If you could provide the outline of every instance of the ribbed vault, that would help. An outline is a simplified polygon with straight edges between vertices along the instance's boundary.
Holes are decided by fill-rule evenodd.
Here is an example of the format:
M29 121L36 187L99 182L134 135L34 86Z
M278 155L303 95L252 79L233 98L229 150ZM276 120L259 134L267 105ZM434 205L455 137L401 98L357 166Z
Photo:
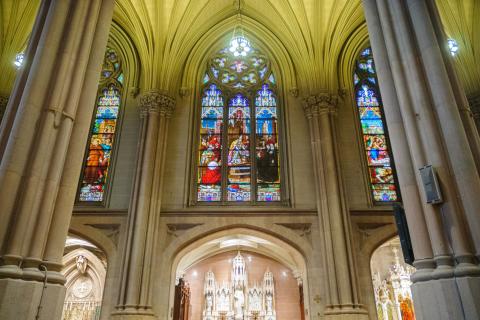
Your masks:
M356 41L367 36L361 0L243 0L242 10L245 28L251 37L256 39L271 52L283 57L273 57L282 65L288 61L295 72L295 77L285 76L291 80L287 86L298 87L302 96L322 90L336 91L339 86L338 79L348 75L338 75L339 71L349 69L342 66L345 59L354 55L349 50L362 41ZM236 23L236 9L235 0L116 0L113 33L123 33L116 40L129 38L125 46L133 45L137 51L140 70L134 74L140 74L139 85L140 89L158 88L176 93L185 78L186 65L198 60L192 58L193 50L202 51L227 41ZM458 41L460 49L456 62L460 76L468 94L480 91L480 70L477 65L480 58L480 21L476 19L480 14L480 3L475 0L436 0L447 34ZM9 96L17 72L12 63L16 54L25 49L40 2L36 0L1 0L0 7L0 95Z

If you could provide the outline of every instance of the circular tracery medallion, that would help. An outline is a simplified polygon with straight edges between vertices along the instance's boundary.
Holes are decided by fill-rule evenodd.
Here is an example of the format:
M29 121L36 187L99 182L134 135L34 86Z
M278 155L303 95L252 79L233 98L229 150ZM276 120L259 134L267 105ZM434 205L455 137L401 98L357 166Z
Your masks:
M89 277L83 276L77 279L73 285L72 292L75 297L79 299L83 299L89 296L92 291L93 286L92 281Z

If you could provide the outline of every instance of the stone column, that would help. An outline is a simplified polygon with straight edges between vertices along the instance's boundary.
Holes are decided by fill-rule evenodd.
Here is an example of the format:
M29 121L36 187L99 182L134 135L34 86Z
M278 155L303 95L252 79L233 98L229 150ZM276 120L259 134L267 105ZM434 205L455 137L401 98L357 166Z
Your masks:
M480 203L478 199L468 198L469 192L464 192L464 187L469 186L476 190L475 182L478 176L471 148L466 138L452 83L454 78L449 76L438 45L436 34L432 31L431 16L426 9L425 1L364 0L367 21L372 38L372 47L375 57L380 56L380 64L388 67L378 69L379 77L381 81L393 73L394 85L399 104L394 108L400 111L414 168L419 168L427 164L433 165L437 172L444 199L443 203L434 205L426 203L422 182L417 171L415 175L418 190L422 197L423 207L422 214L425 218L436 267L429 276L427 271L419 278L415 273L412 279L417 319L477 319L479 315L480 287L478 262L475 258L475 236L472 228L468 226L473 214L468 213L473 208ZM392 108L386 108L387 122L390 126ZM392 145L394 153L399 142L392 138ZM419 236L414 234L411 240L420 241ZM388 84L382 84L382 93Z
M425 217L424 212L424 205L417 184L417 175L415 171L414 162L408 143L406 130L403 124L399 101L395 88L394 76L388 58L388 54L379 18L375 0L363 0L368 27L370 31L370 40L371 44L375 49L373 51L381 92L385 116L388 123L389 138L393 147L391 151L394 157L397 177L399 182L402 199L409 227L415 259L414 263L416 270L414 277L418 278L425 277L429 277L435 266L433 259L433 253Z
M327 305L325 313L326 318L357 319L368 318L367 312L359 302L357 288L357 281L350 241L350 226L347 212L344 202L344 193L340 182L340 178L335 140L335 121L334 117L339 97L326 93L319 94L310 96L304 99L304 109L309 125L311 138L313 159L317 193L317 201L319 224L323 227L325 267L327 271Z
M162 181L162 171L165 155L165 150L168 131L168 121L174 110L175 100L168 95L157 90L145 92L140 100L140 113L142 120L139 148L134 188L130 207L128 233L125 246L123 261L122 280L117 310L113 315L116 319L145 319L156 318L152 309L151 285L153 281L151 272L154 268L155 245L157 237Z
M62 174L70 141L75 138L72 133L80 124L77 120L84 105L80 106L81 96L86 95L94 97L86 103L93 105L87 118L91 119L91 112L95 99L97 85L89 87L90 91L86 90L84 83L92 80L97 84L103 55L95 57L92 53L105 50L108 30L113 12L113 0L76 1L72 0L44 0L40 8L27 51L26 64L16 81L9 103L6 117L1 126L0 147L1 162L0 167L0 257L0 319L61 319L65 291L59 265L51 270L52 266L45 255L45 250L50 244L48 237L50 233L58 229L66 230L62 238L49 239L59 243L57 255L62 255L72 209L62 212L65 218L61 224L52 223ZM80 165L74 180L78 182ZM82 124L89 130L89 121ZM91 78L93 68L97 75ZM83 158L83 151L76 157ZM69 200L73 206L74 197Z

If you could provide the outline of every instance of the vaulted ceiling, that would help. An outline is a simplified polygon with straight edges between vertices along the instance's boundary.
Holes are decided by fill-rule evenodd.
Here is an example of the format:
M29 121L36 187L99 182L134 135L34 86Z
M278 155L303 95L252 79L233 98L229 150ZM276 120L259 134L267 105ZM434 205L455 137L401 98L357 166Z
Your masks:
M335 90L339 87L338 75L345 58L350 56L367 41L367 33L361 0L242 0L243 26L248 37L283 67L287 66L291 73L291 87L298 87L303 95L323 90ZM116 0L114 22L131 40L139 56L141 78L140 85L142 89L157 88L175 92L183 83L186 68L201 68L202 57L226 44L238 22L236 0ZM480 72L476 62L480 62L480 0L437 0L448 35L456 39L460 46L457 63L461 78L468 92L478 91L480 87ZM40 0L0 0L0 94L9 95L16 72L12 63L16 53L24 50Z

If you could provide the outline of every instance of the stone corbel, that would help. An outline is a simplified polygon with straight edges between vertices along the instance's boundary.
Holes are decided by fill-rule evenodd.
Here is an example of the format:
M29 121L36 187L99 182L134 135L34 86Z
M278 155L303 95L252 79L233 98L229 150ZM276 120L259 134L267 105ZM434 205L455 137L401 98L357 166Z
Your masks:
M192 90L191 89L191 88L186 87L182 87L179 89L179 93L180 97L185 98L191 95Z

